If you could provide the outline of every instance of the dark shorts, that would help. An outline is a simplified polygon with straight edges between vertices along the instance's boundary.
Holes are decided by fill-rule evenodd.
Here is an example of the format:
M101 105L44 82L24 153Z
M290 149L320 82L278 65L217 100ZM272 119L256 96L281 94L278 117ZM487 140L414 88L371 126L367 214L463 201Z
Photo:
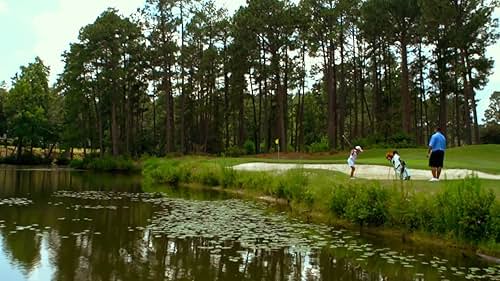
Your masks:
M444 151L440 150L439 150L431 152L429 160L429 167L443 167L444 157Z

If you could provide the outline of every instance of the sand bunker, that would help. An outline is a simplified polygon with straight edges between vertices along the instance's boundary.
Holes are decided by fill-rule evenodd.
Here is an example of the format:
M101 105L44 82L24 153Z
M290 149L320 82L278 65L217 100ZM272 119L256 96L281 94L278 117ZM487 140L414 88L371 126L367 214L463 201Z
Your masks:
M268 163L257 162L253 163L248 163L237 165L233 167L235 170L250 171L282 171L299 168L310 169L320 169L341 172L346 174L350 174L350 168L345 164L299 164L277 163ZM374 165L356 165L356 178L373 179L396 179L395 173L393 168L388 166ZM487 179L500 180L500 175L489 174L487 173L464 169L443 169L441 179L456 179L465 178L466 176L475 175L483 179ZM430 170L410 169L411 177L412 180L427 180L431 178L431 174Z

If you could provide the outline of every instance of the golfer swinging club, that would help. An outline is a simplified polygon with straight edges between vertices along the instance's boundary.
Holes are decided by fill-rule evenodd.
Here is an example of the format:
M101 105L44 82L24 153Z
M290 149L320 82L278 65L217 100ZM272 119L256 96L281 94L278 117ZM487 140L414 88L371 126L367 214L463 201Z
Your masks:
M355 166L355 162L359 153L363 152L362 148L358 145L359 146L355 146L355 148L351 150L349 157L347 160L347 162L351 170L350 178L353 179L354 179Z

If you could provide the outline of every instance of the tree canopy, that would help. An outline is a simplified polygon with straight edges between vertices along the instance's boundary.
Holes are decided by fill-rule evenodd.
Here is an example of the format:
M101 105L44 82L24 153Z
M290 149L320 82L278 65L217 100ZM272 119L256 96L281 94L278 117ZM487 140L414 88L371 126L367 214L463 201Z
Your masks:
M344 136L360 144L382 143L394 146L424 145L434 126L439 125L445 130L452 145L480 143L476 94L487 82L493 66L493 59L486 57L486 48L498 40L497 20L491 15L498 1L396 0L337 1L329 0L251 0L231 16L211 0L148 0L138 12L128 17L108 8L92 23L83 28L63 56L65 67L53 89L48 84L49 70L38 57L13 78L11 90L0 86L0 132L15 140L21 152L23 145L49 147L56 143L65 148L78 147L101 154L140 156L145 153L159 155L174 153L224 153L229 155L275 151L275 140L281 151L324 151L345 148ZM497 91L485 115L487 123L499 123Z

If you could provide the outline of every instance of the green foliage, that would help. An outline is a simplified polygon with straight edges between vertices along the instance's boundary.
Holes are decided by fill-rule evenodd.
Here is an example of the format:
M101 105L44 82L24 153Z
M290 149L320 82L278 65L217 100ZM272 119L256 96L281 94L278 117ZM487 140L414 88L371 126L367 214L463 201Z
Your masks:
M500 144L500 124L490 123L487 124L481 127L480 132L481 143L488 144Z
M241 148L237 146L229 146L225 151L225 155L231 157L238 157L246 154L246 150Z
M388 224L397 227L410 231L421 230L430 231L432 226L431 221L433 217L433 210L435 209L429 195L411 193L413 194L402 193L392 196L389 207L389 212Z
M69 165L71 168L78 169L86 169L85 166L85 161L82 159L74 159L70 161Z
M221 184L224 188L232 187L236 186L238 176L235 170L229 167L222 167L222 171Z
M244 149L247 155L251 155L255 154L255 143L251 140L246 140L243 146Z
M401 132L385 137L379 134L373 134L368 136L364 138L360 138L353 141L353 144L361 145L362 147L373 148L411 148L416 147L413 137Z
M354 196L354 191L351 185L338 184L334 186L331 197L329 207L331 212L335 215L340 218L344 218L347 206L349 201L351 201Z
M473 241L478 241L488 236L489 231L488 227L491 227L491 215L492 207L495 201L495 197L492 191L482 189L478 178L470 178L448 187L444 191L436 196L436 211L440 212L434 216L434 226L436 231L445 234L450 230L454 236L464 240Z
M60 114L58 107L58 98L48 85L49 68L45 66L40 58L36 57L34 62L21 67L21 73L15 76L12 83L12 88L4 98L3 104L7 121L7 129L9 137L17 139L20 154L23 147L28 144L33 147L45 146L49 143L55 143L58 139L59 116Z
M70 167L77 169L84 169L100 171L116 171L135 172L140 171L141 168L140 165L135 162L131 159L124 157L118 157L104 156L106 157L98 158L89 157L82 159L74 159L69 163Z
M387 221L388 211L388 206L390 195L388 190L376 184L365 186L356 186L358 187L351 190L354 191L353 196L347 201L347 205L345 211L345 217L355 223L362 225L368 224L377 226L382 225Z
M69 165L71 161L71 159L64 154L58 154L56 158L55 157L55 162L57 165L61 165L66 166L64 165Z
M307 146L306 148L308 152L313 153L322 152L326 152L330 150L329 147L328 139L325 137L324 137L318 142L314 142Z
M484 121L488 124L493 124L500 125L500 91L495 91L490 97L490 103L484 114L485 116Z
M487 236L487 237L491 237L491 240L495 243L500 243L500 204L497 200L493 205L491 209L491 219L488 226L489 232Z

